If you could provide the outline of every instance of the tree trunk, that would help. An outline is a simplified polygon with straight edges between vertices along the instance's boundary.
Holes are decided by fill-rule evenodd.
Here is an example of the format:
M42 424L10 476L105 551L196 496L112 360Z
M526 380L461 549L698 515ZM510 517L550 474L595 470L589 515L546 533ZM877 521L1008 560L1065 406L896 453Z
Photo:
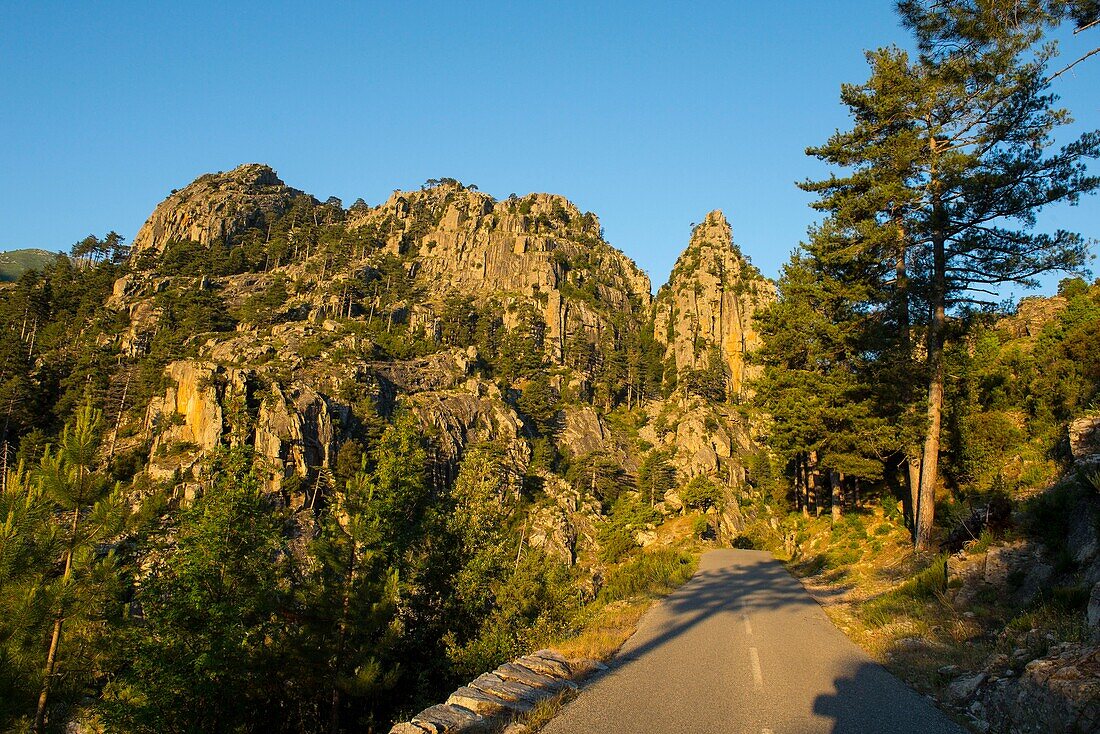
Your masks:
M804 517L809 517L808 500L808 489L806 479L806 461L804 455L799 454L795 461L796 493L797 503Z
M46 664L44 680L37 705L34 730L38 734L45 732L45 723L46 711L51 684L51 680L54 673L61 634L63 621L63 616L59 613L55 620Z
M330 713L330 733L335 734L339 732L341 696L337 682L345 651L348 621L350 616L351 595L353 587L356 568L357 550L357 543L353 540L350 554L348 571L345 577L345 585L341 601L341 617L338 626L336 659L334 663L332 691Z
M932 314L928 337L929 381L927 405L927 427L922 456L914 538L915 545L918 550L925 550L929 546L934 518L935 489L938 482L938 463L940 446L944 385L944 348L946 317L946 270L944 220L945 214L938 192L933 190L933 273L930 303ZM936 146L934 137L931 145L934 151Z
M34 731L38 734L43 734L45 730L46 711L53 677L55 672L64 618L63 610L59 608L56 616L47 658L43 682L37 706ZM64 570L62 579L67 583L72 568L73 550L72 544L75 540L79 519L79 507L74 509L71 527L70 546L66 554Z
M906 454L907 482L907 486L909 493L909 508L911 524L911 528L915 533L920 481L920 473L921 460L914 449L913 454Z
M833 522L837 522L841 519L842 513L842 494L843 474L835 471L830 473L831 495L831 518Z
M820 516L821 510L818 494L818 485L817 452L815 451L810 453L806 471L807 497L807 505L812 505L815 516Z

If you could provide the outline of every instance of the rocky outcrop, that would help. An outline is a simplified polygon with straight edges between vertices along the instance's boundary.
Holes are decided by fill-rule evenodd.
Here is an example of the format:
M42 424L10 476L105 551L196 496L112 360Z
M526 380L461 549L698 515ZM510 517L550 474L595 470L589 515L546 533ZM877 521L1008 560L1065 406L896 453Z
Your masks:
M643 320L651 302L650 279L623 253L604 242L598 219L592 213L582 213L564 197L550 194L533 194L499 201L454 181L413 192L396 192L381 206L356 214L347 223L350 229L373 232L393 254L415 255L415 276L430 284L436 297L452 292L473 295L491 295L500 299L505 325L515 327L519 304L533 304L546 324L546 347L552 359L562 360L570 340L586 334L594 340L608 323L610 314L633 315Z
M254 444L256 452L267 472L267 490L280 491L286 478L292 476L307 478L314 472L331 472L335 458L341 409L333 410L327 398L306 385L295 385L284 391L276 382L263 398L256 419ZM303 497L291 497L290 501L292 506L304 501Z
M569 565L575 564L582 550L597 548L599 525L603 519L601 504L597 498L581 492L560 477L546 471L539 471L536 475L542 486L543 503L533 509L530 516L530 529L527 539L528 546L543 553L548 557Z
M290 207L295 197L304 195L300 191L286 186L269 166L258 164L244 164L226 173L205 174L183 189L175 192L159 204L134 238L132 251L137 254L147 251L162 252L169 243L176 241L193 241L204 244L225 240L246 228L262 226L286 212Z
M539 702L578 688L578 684L597 670L606 670L606 666L591 660L568 660L552 650L540 650L499 667L491 673L484 674L456 690L444 704L432 706L422 711L407 722L398 723L391 728L390 734L453 734L459 732L488 731L503 724L505 719L530 712Z
M1100 648L1065 644L1055 648L1047 656L1028 662L1019 675L1000 660L993 660L984 673L962 675L949 687L957 707L966 713L979 732L1059 732L1084 734L1100 730Z
M686 481L699 474L718 475L729 487L743 484L746 478L742 457L751 447L748 430L735 413L698 397L679 395L665 401L655 402L646 406L648 421L639 431L639 436L652 446L667 453L681 480Z
M638 467L637 462L628 444L613 432L596 410L588 406L565 406L561 412L561 427L557 436L558 442L566 452L578 459L592 453L598 453L608 456L622 467L625 473L632 476L636 475Z
M259 380L253 371L197 360L182 360L169 364L164 373L170 382L163 397L154 398L147 409L146 429L153 438L148 474L156 480L167 479L193 467L221 445L251 445L267 476L266 488L273 492L281 490L285 477L294 476L305 478L331 469L338 444L338 427L346 418L346 407L336 404L307 385L295 383L284 389L275 381L258 400ZM288 498L292 505L301 504L301 498Z
M949 557L947 563L948 578L955 580L953 602L957 608L968 608L985 594L992 594L998 598L1009 600L1018 605L1026 604L1035 598L1054 576L1054 569L1039 546L1031 541L1021 540L992 547L986 553L970 554L961 552Z
M1084 416L1071 421L1068 427L1069 442L1073 460L1080 465L1096 465L1100 468L1100 416Z
M1061 296L1042 297L1036 296L1023 298L1018 304L1015 314L998 320L997 328L1016 338L1033 337L1038 335L1046 324L1050 322L1065 310L1068 303L1067 299Z
M471 377L461 389L416 393L403 396L401 402L424 425L433 444L439 452L439 458L449 462L460 461L466 446L493 441L504 448L512 466L522 475L530 460L530 449L523 439L524 429L523 421L505 401L499 389L494 383Z
M165 376L171 381L163 396L153 398L146 411L145 429L153 437L150 463L147 471L154 479L162 480L193 467L201 457L207 455L222 443L226 425L223 403L228 399L247 400L248 375L240 370L222 368L211 362L184 360L171 363L165 368Z
M722 212L717 210L709 213L702 224L695 227L688 247L679 257L668 282L659 292L655 304L655 338L666 346L666 357L673 361L681 377L692 370L702 370L708 367L708 352L717 347L729 373L728 393L739 397L754 369L747 364L746 355L759 345L760 339L753 326L753 316L762 307L775 299L775 288L742 255L733 243L730 226Z

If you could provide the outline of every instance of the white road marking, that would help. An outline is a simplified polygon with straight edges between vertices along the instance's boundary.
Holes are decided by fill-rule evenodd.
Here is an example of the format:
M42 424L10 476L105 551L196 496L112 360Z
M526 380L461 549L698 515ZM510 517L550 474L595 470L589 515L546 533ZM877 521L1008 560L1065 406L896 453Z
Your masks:
M747 615L743 615L742 618L744 623L746 634L752 635L752 628L751 623Z
M752 668L752 671L755 687L758 691L763 689L763 682L761 666L757 648L751 646L749 650Z
M763 728L761 734L774 734L772 729L768 728Z

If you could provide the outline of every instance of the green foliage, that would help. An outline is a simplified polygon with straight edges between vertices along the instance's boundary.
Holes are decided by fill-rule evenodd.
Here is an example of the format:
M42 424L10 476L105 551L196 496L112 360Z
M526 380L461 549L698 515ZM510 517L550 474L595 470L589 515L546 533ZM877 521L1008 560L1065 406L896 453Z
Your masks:
M0 710L0 722L6 727L30 720L39 700L39 715L53 725L62 720L66 711L88 693L96 677L104 673L103 639L108 624L120 609L118 568L115 553L102 546L124 526L126 512L117 491L95 468L100 439L100 415L86 404L63 432L56 446L48 448L30 478L20 468L8 475L0 505L0 653L7 664L0 669L0 690L7 692Z
M895 589L883 594L866 604L860 612L868 624L881 626L904 614L913 612L916 608L928 603L933 603L941 597L947 589L946 556L938 556L924 569Z
M731 373L719 346L712 346L707 352L707 360L705 369L689 371L684 377L684 385L688 392L718 403L726 402Z
M700 474L694 477L680 492L681 499L686 506L705 512L707 510L720 504L723 500L723 491L710 476Z
M628 528L613 524L602 528L598 536L600 547L600 560L609 564L618 563L638 548L633 536Z
M611 570L599 595L600 602L611 602L642 594L654 594L667 593L690 578L695 571L695 560L686 553L669 549L661 549L651 552L643 553L630 561Z
M215 481L192 506L180 513L174 543L163 539L153 557L159 558L140 587L141 616L119 631L118 645L121 659L130 661L105 690L101 713L110 728L139 732L248 729L271 716L287 673L279 664L279 650L286 641L286 630L278 612L285 607L288 556L285 552L281 517L261 495L249 453L237 449L223 453L214 465ZM162 712L174 712L167 720Z
M455 506L449 524L457 543L455 548L462 563L454 578L454 592L449 623L448 654L457 676L474 676L560 634L571 625L579 600L567 567L528 549L525 553L513 527L521 478L509 465L505 451L490 445L471 448L464 459L452 493Z
M496 586L492 612L481 624L477 637L465 646L451 650L456 670L466 676L474 675L563 636L573 629L575 615L580 605L580 596L565 565L531 552L522 558L507 582Z
M625 487L626 477L620 465L610 456L603 452L595 451L584 455L571 462L567 471L567 479L581 493L595 498L608 508L617 499Z
M557 423L559 407L558 397L547 376L544 372L538 372L524 384L517 400L517 405L522 415L531 420L537 432L541 434L551 433L555 428Z
M676 480L676 472L666 452L654 449L646 453L639 468L638 477L638 488L644 498L652 505L663 500L664 494L675 486Z
M289 297L286 277L280 273L272 281L264 291L256 293L248 297L235 315L237 320L262 325L271 325L277 321L279 317L278 311L287 301Z

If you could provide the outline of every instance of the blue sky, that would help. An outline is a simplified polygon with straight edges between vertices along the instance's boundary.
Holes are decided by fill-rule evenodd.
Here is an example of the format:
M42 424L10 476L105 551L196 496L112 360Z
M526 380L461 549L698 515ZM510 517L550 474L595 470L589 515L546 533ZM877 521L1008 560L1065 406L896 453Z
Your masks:
M839 84L866 79L863 49L908 41L887 0L761 2L349 3L28 3L0 0L0 248L66 249L83 236L115 229L130 239L159 200L203 173L254 161L270 163L287 183L318 196L379 203L395 188L415 188L427 178L455 177L497 197L539 191L560 193L599 215L610 241L637 261L659 286L688 240L690 226L715 207L726 211L739 246L773 278L815 216L793 182L825 173L803 150L849 124L838 100ZM1083 129L1100 127L1100 62L1093 58L1057 88ZM1079 207L1051 211L1042 223L1100 237L1100 200L1092 196ZM1064 52L1095 46L1099 32L1076 38Z

